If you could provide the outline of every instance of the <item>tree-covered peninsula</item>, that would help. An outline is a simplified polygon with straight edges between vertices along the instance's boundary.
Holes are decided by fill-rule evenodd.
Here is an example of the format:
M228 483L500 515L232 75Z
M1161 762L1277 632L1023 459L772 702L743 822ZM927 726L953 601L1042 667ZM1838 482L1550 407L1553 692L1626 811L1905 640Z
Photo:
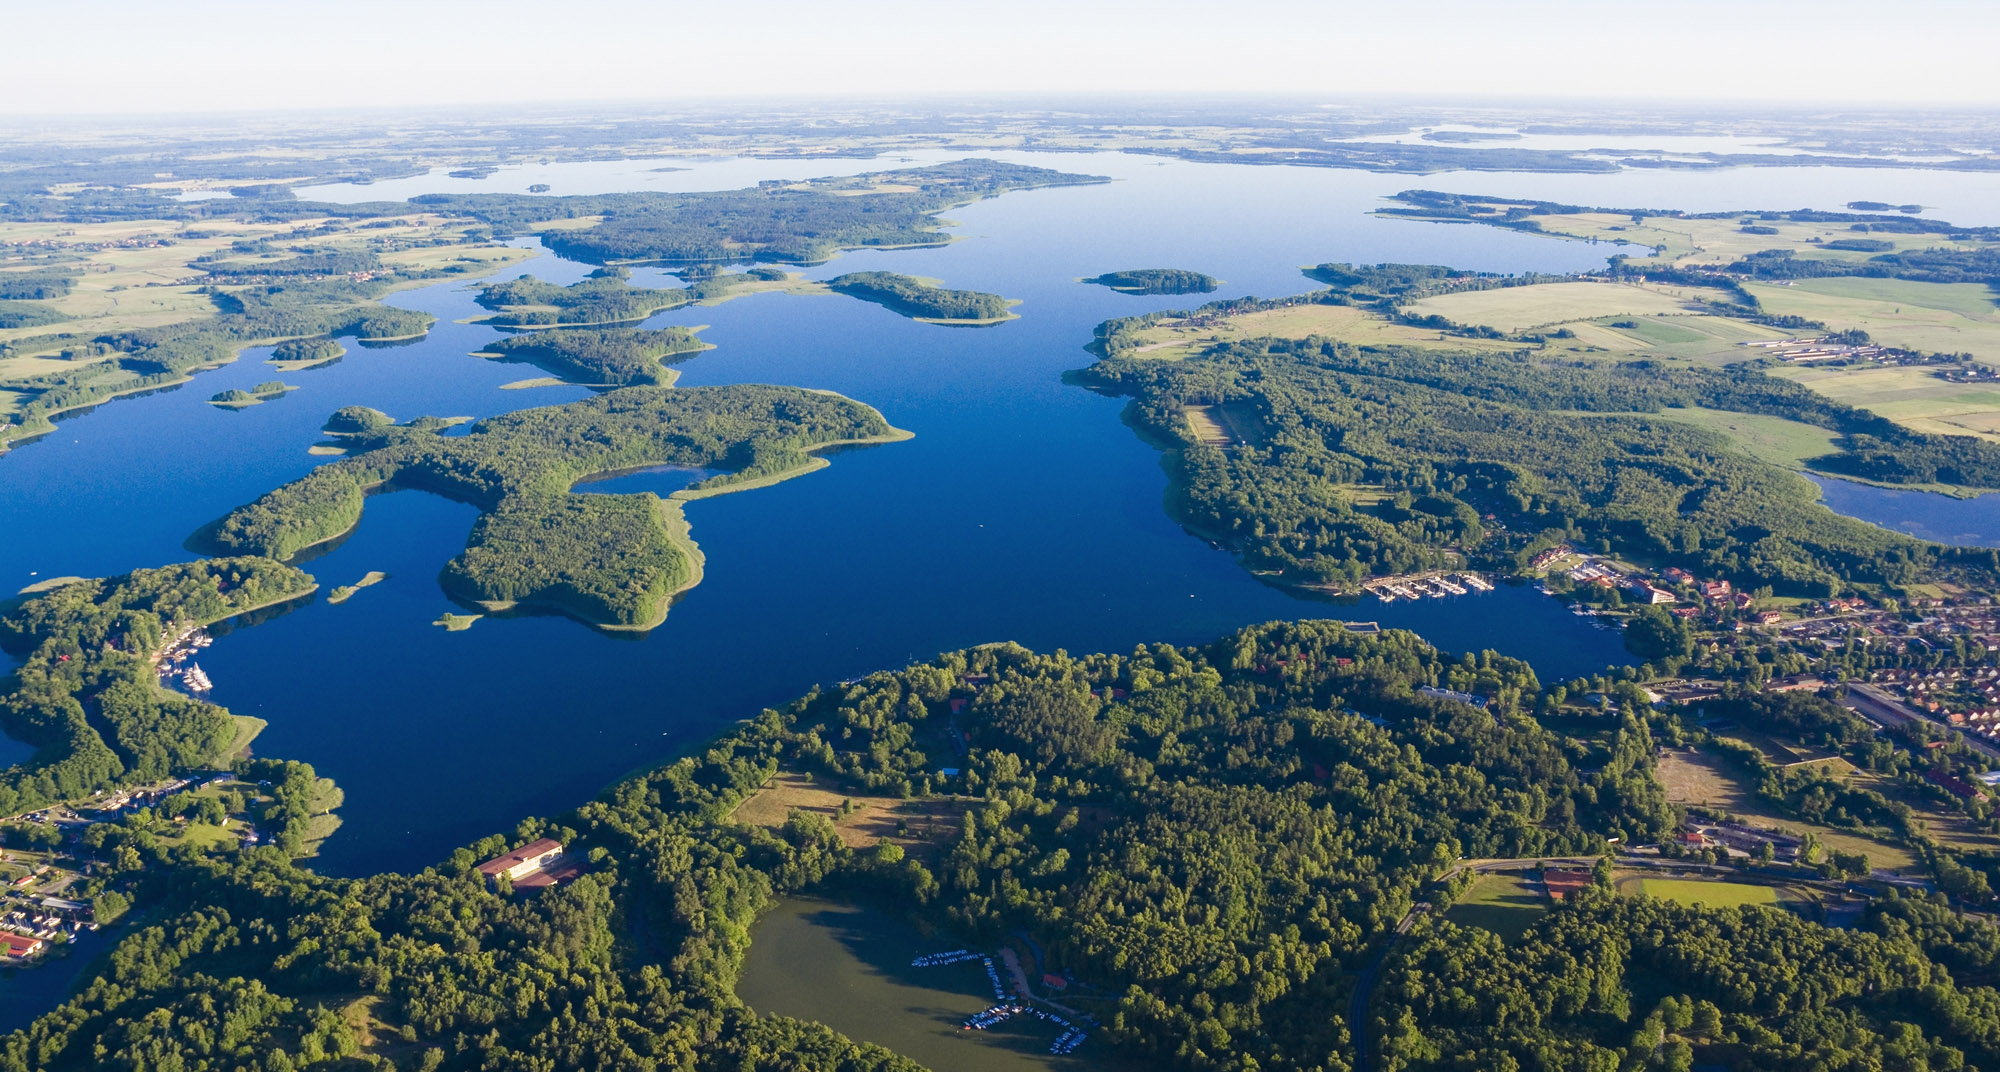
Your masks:
M306 595L316 587L312 578L298 569L259 557L208 560L147 570L102 580L77 580L24 601L0 616L0 645L22 659L12 679L0 679L0 721L8 735L37 747L34 759L0 773L0 814L10 815L130 783L160 778L176 770L222 763L238 744L238 723L223 708L161 688L155 660L188 630Z
M507 337L488 344L482 354L507 360L528 362L566 380L580 384L625 386L645 384L664 386L671 384L676 375L667 365L669 359L685 357L709 348L688 328L675 327L651 330L637 329L588 330L584 329L555 329Z
M1127 293L1143 295L1175 295L1211 293L1220 285L1218 280L1203 273L1184 269L1153 268L1115 271L1089 278L1083 281Z
M1847 432L1851 450L1813 461L1816 467L1890 469L1878 454L1905 459L1905 470L1935 471L1939 458L1985 479L2000 479L2000 455L1990 443L1910 433L1785 381L1756 374L1635 362L1568 361L1539 354L1360 348L1323 339L1258 339L1213 346L1181 361L1160 361L1138 354L1108 358L1089 370L1086 380L1133 398L1132 418L1150 437L1173 446L1174 510L1190 527L1240 548L1249 564L1307 583L1352 583L1365 577L1474 562L1511 568L1522 555L1566 539L1583 539L1632 556L1799 595L1830 595L1854 586L1918 583L1940 569L1993 570L1991 553L1939 548L1826 510L1807 480L1744 456L1713 433L1648 416L1670 407L1697 407L1781 416ZM1220 440L1197 435L1190 413L1220 420L1230 432ZM1123 353L1118 328L1103 334L1113 354Z
M679 500L775 481L825 464L812 453L839 444L884 442L905 437L872 408L834 394L784 387L745 385L684 389L629 387L570 404L520 411L476 422L464 435L442 436L436 423L383 426L363 410L339 415L349 455L226 515L200 535L201 542L222 552L284 558L349 531L359 521L366 494L380 488L420 488L472 503L483 510L464 553L447 565L441 581L454 596L489 605L527 604L548 607L604 627L646 630L660 623L673 596L699 582L701 558L688 536ZM651 495L575 494L570 489L582 479L612 471L658 464L728 470L664 500Z
M1012 318L1009 301L999 295L982 292L950 289L910 276L890 272L870 271L844 274L827 281L827 287L836 292L875 303L907 317L929 323L952 324L989 324Z

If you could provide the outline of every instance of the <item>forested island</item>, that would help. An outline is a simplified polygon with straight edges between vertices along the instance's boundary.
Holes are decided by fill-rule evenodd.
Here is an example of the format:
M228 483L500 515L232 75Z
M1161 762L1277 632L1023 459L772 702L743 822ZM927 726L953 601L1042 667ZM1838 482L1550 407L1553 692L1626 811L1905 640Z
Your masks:
M943 245L950 237L937 228L938 214L949 208L1012 191L1056 185L1104 182L1103 178L976 158L939 165L793 183L775 182L735 191L684 193L641 192L555 197L482 194L431 194L411 199L431 210L472 217L507 232L520 233L556 221L604 216L596 225L548 230L543 237L549 248L566 257L597 263L637 262L720 263L747 261L817 265L843 249Z
M747 385L682 389L631 387L565 405L525 410L477 422L463 435L441 436L439 423L386 424L387 416L361 408L344 410L329 421L349 455L228 514L198 536L200 544L223 553L285 558L347 532L359 522L365 497L378 488L419 488L471 503L483 510L465 551L446 566L440 580L452 595L498 610L521 603L558 610L600 627L645 630L660 624L673 597L699 582L701 560L680 510L680 500L773 482L825 464L812 453L834 445L887 442L906 437L871 408L834 394L781 387ZM575 494L570 488L589 476L658 464L728 470L663 500L651 495Z
M296 388L278 381L269 381L244 389L230 389L211 396L210 403L219 407L238 409L263 403L279 397Z
M1209 293L1217 289L1220 281L1203 273L1182 269L1153 268L1116 271L1089 278L1083 281L1127 293L1153 295L1171 295Z
M506 337L489 344L481 354L512 361L526 361L567 380L581 384L625 386L640 384L664 386L672 384L676 374L666 366L669 359L686 357L709 348L689 328L599 330L557 329Z
M873 302L900 314L927 323L966 325L982 325L996 323L1016 317L1008 310L1013 303L998 295L982 292L950 289L910 276L887 272L871 271L844 274L827 281L826 286L836 292Z

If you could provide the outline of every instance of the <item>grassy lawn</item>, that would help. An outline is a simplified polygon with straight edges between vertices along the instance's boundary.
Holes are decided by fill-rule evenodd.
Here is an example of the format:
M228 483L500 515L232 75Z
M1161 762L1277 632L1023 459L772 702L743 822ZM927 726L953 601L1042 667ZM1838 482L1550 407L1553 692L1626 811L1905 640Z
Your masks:
M204 850L220 847L224 848L234 846L239 837L225 827L208 823L192 822L163 832L161 838L165 842L190 846Z
M1484 928L1511 942L1519 937L1547 911L1548 901L1536 881L1526 873L1495 873L1481 876L1445 914L1445 918L1457 924Z
M814 781L801 774L787 772L777 775L739 805L729 818L739 824L772 828L780 827L795 810L816 813L831 820L844 844L862 849L886 840L900 845L920 859L935 859L942 847L959 832L966 805L949 800L878 797L847 791L832 783ZM852 806L846 817L839 814L843 801Z
M1777 906L1779 902L1778 891L1773 887L1732 882L1691 879L1674 879L1648 877L1637 880L1640 893L1689 905L1704 905L1714 908L1748 905Z
M1803 468L1805 459L1833 452L1835 435L1827 430L1781 417L1697 408L1669 408L1654 416L1720 433L1745 453L1767 463L1795 469Z
M1986 363L2000 365L2000 305L1995 305L1995 291L1982 284L1939 284L1890 279L1852 278L1803 279L1794 285L1750 284L1746 286L1772 313L1803 316L1826 323L1834 329L1864 329L1879 343L1919 350L1954 353L1968 351Z

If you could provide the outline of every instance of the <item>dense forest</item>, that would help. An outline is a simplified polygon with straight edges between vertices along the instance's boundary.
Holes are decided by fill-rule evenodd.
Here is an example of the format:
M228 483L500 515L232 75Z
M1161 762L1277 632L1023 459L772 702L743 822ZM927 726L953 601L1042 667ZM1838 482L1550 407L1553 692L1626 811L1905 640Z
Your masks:
M1991 571L1991 555L1945 550L1831 513L1808 482L1742 455L1713 433L1643 416L1669 406L1697 406L1778 415L1853 432L1858 453L1812 460L1815 467L1886 472L1897 458L1908 473L1977 475L1979 483L2000 479L2000 452L1975 441L1916 435L1772 377L1644 362L1596 363L1536 355L1359 349L1326 340L1256 340L1219 346L1183 362L1107 358L1089 371L1090 381L1133 398L1135 419L1148 434L1175 447L1173 508L1189 526L1239 547L1249 564L1311 582L1354 582L1366 576L1450 565L1465 559L1507 565L1538 538L1580 540L1641 558L1802 595L1828 595L1852 585L1898 585L1928 579L1941 564ZM1217 407L1239 439L1224 447L1196 441L1185 415L1188 407ZM1342 486L1386 490L1387 500L1361 506Z
M707 348L689 328L673 327L655 330L625 329L600 330L558 329L507 337L486 345L485 351L503 359L529 362L569 381L591 385L669 385L675 376L666 366L666 359L690 355Z
M8 815L125 784L155 779L175 770L220 763L236 738L237 726L225 710L160 687L152 659L179 627L213 623L256 608L302 596L314 588L313 579L299 570L260 558L227 558L138 571L111 579L73 582L15 606L0 618L0 645L23 660L13 679L0 679L0 721L8 735L38 747L34 759L0 773L0 814Z
M1009 317L1009 301L997 294L943 288L906 275L876 271L843 274L827 281L827 286L836 292L873 302L912 319L947 321L991 321Z
M908 1062L809 1024L751 1014L731 994L751 921L779 896L804 889L885 899L986 940L1026 927L1064 964L1112 993L1105 1037L1154 1067L1307 1069L1346 1068L1345 973L1453 854L1595 850L1606 836L1657 834L1668 817L1640 762L1651 748L1643 725L1613 718L1591 739L1565 742L1522 714L1538 701L1526 666L1491 656L1449 660L1407 633L1364 638L1329 623L1252 628L1201 650L1160 646L1079 658L993 645L811 695L744 725L697 755L623 783L570 817L526 821L421 873L347 880L316 877L264 852L146 873L153 913L76 998L5 1042L0 1069L279 1069L338 1066L417 1069L914 1069ZM798 815L775 831L732 824L728 813L783 765L858 785L965 791L972 810L935 870L895 852L846 848L824 819ZM471 865L510 844L543 834L564 840L591 870L573 884L521 898L490 890ZM1496 698L1491 712L1413 692L1428 683L1478 690ZM945 729L955 699L972 747L962 758ZM965 767L958 785L939 783L943 765Z
M334 415L351 454L230 513L199 536L201 543L224 552L284 558L346 532L359 521L366 494L384 486L421 488L475 504L483 510L465 551L445 567L442 582L456 596L480 602L541 604L605 626L651 628L670 598L697 578L700 559L685 537L679 505L650 495L573 494L577 481L605 472L652 465L674 465L728 470L683 492L696 495L795 472L812 465L810 452L838 443L878 441L898 435L875 410L837 395L783 387L746 385L681 389L630 387L565 405L525 410L479 421L463 435L440 436L437 421L386 426L360 409Z
M1083 281L1128 293L1154 295L1172 295L1209 293L1217 289L1220 281L1203 273L1182 269L1153 268L1124 270L1106 273Z
M875 901L947 926L972 945L1026 933L1097 996L1082 998L1104 1022L1093 1043L1143 1067L1208 1072L1351 1072L1356 1057L1346 1015L1359 968L1454 858L1597 853L1609 838L1655 839L1674 819L1647 771L1654 741L1635 707L1556 734L1532 717L1549 703L1526 665L1490 654L1447 658L1406 632L1364 636L1325 622L1255 626L1201 647L1142 646L1125 655L1044 655L996 644L822 690L747 722L697 754L623 782L571 815L525 821L417 874L333 880L296 868L275 850L207 861L181 856L136 876L151 914L69 1002L0 1044L0 1069L413 1070L916 1072L911 1062L815 1025L750 1012L731 993L757 916L792 892ZM1384 1068L1687 1068L1690 1054L1731 1069L1967 1068L1992 1062L2000 997L1989 987L2000 931L1927 900L1882 902L1857 931L1835 931L1770 910L1685 908L1588 891L1512 943L1443 922L1421 923L1384 965L1371 1008ZM735 807L785 768L854 791L952 797L967 813L927 865L894 845L849 848L825 818L797 811L776 829L733 822ZM571 884L522 896L491 888L472 865L538 835L559 838L590 870ZM159 860L160 848L133 835L113 868ZM1488 699L1486 709L1417 691L1429 685Z
M1832 930L1779 911L1749 907L1709 911L1655 899L1625 899L1596 888L1551 911L1516 943L1444 921L1426 925L1386 970L1374 1004L1386 1071L1407 1072L1438 1069L1685 1070L1701 1064L1763 1072L1845 1072L1990 1068L2000 1061L2000 993L1991 988L1991 968L1960 974L1932 957L1962 958L1952 941L1928 950L1914 938L1911 922L1950 914L1925 902L1890 902L1864 930ZM1985 924L1966 936L1990 950L1991 926Z

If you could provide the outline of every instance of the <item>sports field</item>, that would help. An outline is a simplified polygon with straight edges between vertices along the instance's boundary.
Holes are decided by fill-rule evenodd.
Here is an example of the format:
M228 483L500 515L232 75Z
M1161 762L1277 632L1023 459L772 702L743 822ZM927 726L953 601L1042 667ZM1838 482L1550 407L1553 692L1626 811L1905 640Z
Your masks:
M1639 890L1649 896L1691 905L1703 905L1714 908L1748 905L1777 906L1779 902L1778 892L1773 887L1734 882L1646 877L1638 880Z

